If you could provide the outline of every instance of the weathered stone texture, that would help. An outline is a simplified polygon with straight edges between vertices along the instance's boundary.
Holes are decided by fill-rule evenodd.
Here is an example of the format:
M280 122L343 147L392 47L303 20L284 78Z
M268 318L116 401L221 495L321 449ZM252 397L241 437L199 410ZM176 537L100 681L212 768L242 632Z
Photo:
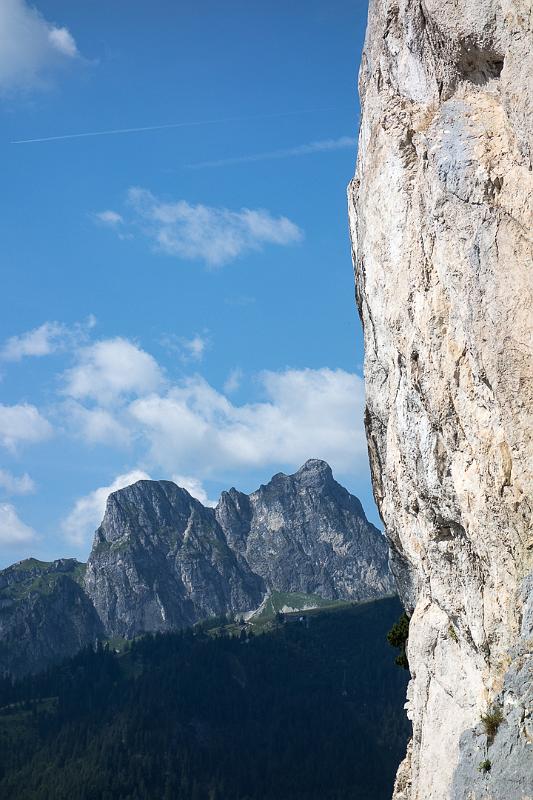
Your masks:
M403 599L412 614L409 655L413 675L408 694L408 713L413 722L413 749L398 781L397 800L493 799L533 798L533 744L524 721L530 713L531 647L533 536L531 520L533 489L533 320L532 220L533 14L531 0L372 0L360 78L362 115L356 176L349 188L349 206L358 302L365 333L366 423L375 494L392 546L392 564ZM504 724L485 756L486 738L479 731L480 714L493 703L503 703ZM486 758L491 759L491 771L481 775L476 768Z

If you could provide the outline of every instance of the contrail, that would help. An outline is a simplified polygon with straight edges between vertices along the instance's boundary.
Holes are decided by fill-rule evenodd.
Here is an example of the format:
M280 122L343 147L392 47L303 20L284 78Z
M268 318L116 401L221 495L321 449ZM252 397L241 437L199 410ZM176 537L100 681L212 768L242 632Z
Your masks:
M340 110L335 108L298 110L268 114L241 116L203 120L182 122L158 125L105 130L76 133L10 141L10 144L18 144L39 143L80 138L107 136L188 127L209 125L274 118L278 118L303 114L321 113Z
M267 160L301 156L319 152L324 152L356 147L357 140L352 137L344 136L337 139L332 139L317 141L293 147L271 151L210 161L198 162L185 165L186 168L193 169L197 169L219 167L243 163L248 163Z

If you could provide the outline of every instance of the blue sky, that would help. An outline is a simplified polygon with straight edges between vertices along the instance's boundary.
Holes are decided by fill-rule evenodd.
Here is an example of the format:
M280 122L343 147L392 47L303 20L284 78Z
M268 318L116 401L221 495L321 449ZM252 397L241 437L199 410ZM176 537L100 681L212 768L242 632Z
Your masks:
M371 520L378 522L371 495L363 430L362 335L356 315L344 189L354 170L358 113L356 82L368 4L354 0L295 0L291 2L98 0L83 4L59 0L3 0L0 25L7 34L0 45L0 101L4 205L1 217L0 414L0 566L24 557L86 556L108 491L141 476L177 479L201 498L213 501L231 484L250 492L277 471L293 471L309 456L329 459L339 480L360 497ZM77 136L132 128L153 128L138 132Z

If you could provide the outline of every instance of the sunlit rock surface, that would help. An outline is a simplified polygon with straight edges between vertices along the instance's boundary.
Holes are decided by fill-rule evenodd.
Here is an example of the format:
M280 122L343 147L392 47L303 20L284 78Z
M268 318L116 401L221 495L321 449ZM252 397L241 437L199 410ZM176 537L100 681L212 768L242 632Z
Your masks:
M211 508L206 508L186 491L169 481L153 481L143 480L111 494L108 499L104 520L95 535L93 547L87 566L85 586L106 629L110 634L130 637L146 631L171 630L193 624L199 620L231 611L253 608L260 603L264 592L260 578L252 573L246 564L239 563L229 546Z
M368 29L360 75L362 115L356 176L349 188L349 206L358 302L365 333L366 423L375 494L392 546L392 564L403 599L412 616L408 653L413 677L408 691L408 713L413 723L413 742L398 775L395 800L522 800L533 797L533 736L531 711L533 672L533 533L532 529L533 289L531 233L533 185L531 168L533 71L532 8L530 0L370 0ZM496 704L504 715L492 745L488 740L480 716Z
M242 557L252 571L261 576L268 591L295 592L319 595L324 598L360 600L383 596L395 591L388 568L386 540L367 519L360 502L333 478L331 469L326 462L314 459L309 461L294 475L276 474L270 482L248 496L236 491L224 492L216 510L217 518L225 532L229 546Z

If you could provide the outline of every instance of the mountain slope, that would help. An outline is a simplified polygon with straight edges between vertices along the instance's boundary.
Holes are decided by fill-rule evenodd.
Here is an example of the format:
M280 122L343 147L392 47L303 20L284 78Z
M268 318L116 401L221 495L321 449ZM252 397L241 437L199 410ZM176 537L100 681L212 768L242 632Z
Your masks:
M85 566L72 559L62 559L52 562L43 562L28 558L0 572L0 673L20 674L29 670L36 671L75 652L85 645L92 643L104 636L104 629L92 603L81 586Z
M191 631L147 637L134 641L122 656L111 651L83 652L62 666L13 686L0 680L0 796L5 800L105 800L340 800L389 800L396 768L409 733L402 709L407 674L394 665L394 656L386 641L386 631L401 611L398 599L390 598L332 612L320 612L309 618L309 625L286 623L270 634L212 639Z

